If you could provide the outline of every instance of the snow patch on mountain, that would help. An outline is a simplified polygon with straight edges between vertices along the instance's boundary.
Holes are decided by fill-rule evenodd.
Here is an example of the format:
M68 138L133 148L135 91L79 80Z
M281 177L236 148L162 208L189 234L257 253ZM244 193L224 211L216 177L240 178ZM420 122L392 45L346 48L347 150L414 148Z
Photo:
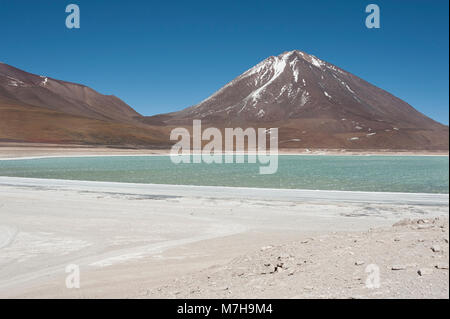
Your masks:
M6 76L8 80L8 84L9 86L18 87L24 87L27 85L22 81L20 80L10 76Z
M44 76L39 76L44 79L41 83L41 85L46 86L47 82L48 82L48 78Z
M299 69L296 67L298 60L299 59L296 59L290 62L290 64L291 68L293 72L294 80L296 82L298 82L299 73Z
M300 106L304 106L305 105L309 102L310 96L308 92L307 91L303 91L300 99Z
M310 56L312 64L317 67L320 68L325 65L325 63L319 59L313 56Z
M271 84L282 74L285 69L286 65L286 56L285 56L281 58L277 57L274 57L271 65L272 77L263 85L251 93L247 98L247 99L251 99L253 103L253 105L255 105L261 97L262 93L264 93L267 87Z

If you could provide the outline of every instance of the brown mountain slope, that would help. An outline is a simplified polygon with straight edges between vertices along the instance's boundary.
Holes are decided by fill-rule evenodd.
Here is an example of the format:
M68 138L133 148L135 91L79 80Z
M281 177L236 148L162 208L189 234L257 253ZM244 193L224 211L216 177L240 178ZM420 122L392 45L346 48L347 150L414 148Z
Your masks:
M142 116L125 103L116 97L103 95L83 85L57 80L28 73L8 65L0 63L0 142L21 142L104 145L137 146L161 148L170 146L167 129L163 127L153 127L139 121Z
M171 113L145 119L148 123L164 125L189 125L193 119L201 119L204 125L223 127L279 127L280 147L293 148L339 148L362 149L409 149L448 150L449 132L448 126L443 125L425 116L405 102L385 91L331 64L300 51L290 51L279 55L270 57L248 70L202 102L179 112Z
M137 146L156 148L166 148L170 145L164 137L169 135L162 127L153 128L149 126L142 126L126 123L122 123L93 119L69 114L42 107L32 106L2 99L0 99L0 142L24 142L39 143L72 144L106 145Z
M111 96L103 95L83 85L57 80L47 77L35 75L15 68L6 64L0 63L0 96L16 103L48 108L61 112L95 119L129 123L134 123L137 117L142 116L117 97Z

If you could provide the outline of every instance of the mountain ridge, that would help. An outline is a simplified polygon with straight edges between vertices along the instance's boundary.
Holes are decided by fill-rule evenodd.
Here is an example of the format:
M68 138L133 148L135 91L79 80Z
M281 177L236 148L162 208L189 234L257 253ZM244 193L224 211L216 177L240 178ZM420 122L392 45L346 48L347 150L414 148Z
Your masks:
M139 120L142 116L124 102L113 95L103 95L85 85L33 74L5 64L1 62L0 67L0 142L18 142L41 143L98 145L144 146L155 148L168 148L171 144L165 137L168 133L160 127L154 127L143 124Z
M85 85L72 82L64 81L45 76L37 75L27 72L6 64L0 64L0 94L4 97L8 97L12 100L31 105L44 107L74 115L85 116L101 120L115 120L121 122L135 122L134 117L142 116L120 99L112 95L104 95Z
M223 129L227 127L279 127L280 148L377 149L448 150L448 126L439 123L419 112L410 105L386 91L330 63L301 51L293 50L269 57L248 69L201 102L179 111L151 116L143 116L114 95L103 95L85 85L32 74L0 62L0 140L70 143L164 146L169 147L174 141L169 141L170 129L179 126L190 128L193 119L201 119L204 126L213 126ZM29 123L30 131L23 135L19 124L21 120ZM65 118L65 127L50 117ZM53 136L47 133L49 126ZM34 121L33 116L38 117L39 121Z
M262 126L273 125L280 128L280 139L290 141L284 147L301 148L433 148L448 148L448 127L427 117L399 98L340 68L305 52L293 50L265 59L232 80L210 96L199 103L183 110L158 116L162 121L161 125L187 125L194 119L201 119L205 125L234 127L239 126Z

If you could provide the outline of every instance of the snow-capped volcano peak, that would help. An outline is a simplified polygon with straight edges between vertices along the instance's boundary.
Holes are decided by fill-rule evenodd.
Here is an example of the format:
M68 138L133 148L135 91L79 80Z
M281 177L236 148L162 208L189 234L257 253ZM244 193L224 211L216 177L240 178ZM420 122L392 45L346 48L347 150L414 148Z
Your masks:
M300 59L302 59L315 66L319 68L326 66L326 62L325 62L313 55L308 54L304 52L297 50L291 50L293 51L288 51L283 53L279 55L279 57L290 60L291 62L294 61L294 62Z
M377 145L376 140L381 139L387 134L406 134L404 129L395 130L391 128L408 127L435 127L436 123L420 113L403 101L340 68L313 55L296 50L281 53L276 56L271 56L244 72L205 100L194 106L169 115L166 121L169 124L185 124L196 118L215 125L245 126L250 124L277 127L285 125L287 140L301 140L304 144L309 140L312 145L336 145L335 140L340 144L353 147L354 143L367 143ZM323 136L328 142L320 144L317 136ZM311 132L317 132L314 136L307 136ZM303 127L295 128L301 122ZM392 141L398 139L392 136ZM370 138L375 141L365 141Z
M345 81L340 79L337 74L345 74L340 69L314 56L298 50L284 52L277 56L271 56L246 71L211 96L192 108L186 110L186 115L195 116L201 119L218 116L241 116L245 114L245 117L261 120L277 117L290 117L300 112L309 104L314 102L316 96L325 103L331 103L325 92L325 83L327 79L336 83L338 77L342 87L348 87L347 92L353 91ZM288 104L290 109L286 114Z

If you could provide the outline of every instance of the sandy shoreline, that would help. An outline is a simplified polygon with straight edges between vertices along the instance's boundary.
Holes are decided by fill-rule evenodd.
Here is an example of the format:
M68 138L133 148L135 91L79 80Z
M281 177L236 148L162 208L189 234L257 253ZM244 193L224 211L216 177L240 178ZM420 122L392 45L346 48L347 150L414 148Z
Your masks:
M13 186L31 188L44 188L56 190L86 191L117 194L128 194L132 196L152 196L197 198L241 200L252 200L285 201L301 203L306 202L361 203L396 204L431 205L440 206L449 204L449 194L425 193L374 192L352 191L320 190L262 188L215 186L180 185L162 184L149 184L110 182L66 180L13 177L0 176L0 186Z
M63 157L112 156L165 156L170 155L170 149L138 149L124 148L102 147L62 145L55 145L41 144L37 145L13 143L0 143L0 160L5 159L29 159L40 158ZM419 151L401 150L397 151L387 150L350 150L304 149L279 149L279 155L319 155L362 156L376 155L377 156L449 156L448 151Z
M235 298L275 296L280 298L303 297L346 297L345 288L349 275L341 261L352 264L358 256L347 254L347 250L365 251L364 259L368 264L373 241L357 245L348 240L349 236L365 237L361 233L379 227L388 227L403 218L417 218L430 220L438 216L448 216L448 195L284 190L249 189L189 186L130 184L29 179L0 177L0 297L119 298L154 298L167 297L182 298L215 296ZM314 292L298 293L300 281L290 288L289 281L282 281L285 288L264 283L267 278L239 276L230 282L234 285L261 286L260 292L222 288L218 282L227 281L228 269L235 271L245 265L235 264L234 260L253 255L263 247L276 247L276 253L282 253L297 241L312 237L318 242L336 236L329 242L345 252L345 258L307 269L308 278L315 278L314 286ZM435 271L427 280L417 283L417 273L411 270L398 275L405 281L411 280L413 290L378 290L378 297L395 297L395 293L411 297L448 297L448 270ZM424 259L427 254L421 251L417 256L404 255L408 262L433 268L432 263L448 261L448 243L442 242L448 234L448 228L437 228L426 236L426 248L439 238L443 252L438 259ZM65 267L69 264L80 265L81 289L66 289L65 284ZM385 247L373 252L372 258L383 264L402 255ZM307 254L322 258L334 247L318 244ZM402 235L401 243L409 247L418 235L417 230L411 230ZM319 279L334 275L340 278L333 286L338 290L327 296L328 283ZM430 281L440 289L433 292L419 288L428 286ZM358 296L369 298L374 291L361 289ZM251 261L246 263L245 267L260 267ZM205 270L213 280L203 280ZM364 276L364 267L359 267L360 276ZM431 253L429 258L439 256Z

